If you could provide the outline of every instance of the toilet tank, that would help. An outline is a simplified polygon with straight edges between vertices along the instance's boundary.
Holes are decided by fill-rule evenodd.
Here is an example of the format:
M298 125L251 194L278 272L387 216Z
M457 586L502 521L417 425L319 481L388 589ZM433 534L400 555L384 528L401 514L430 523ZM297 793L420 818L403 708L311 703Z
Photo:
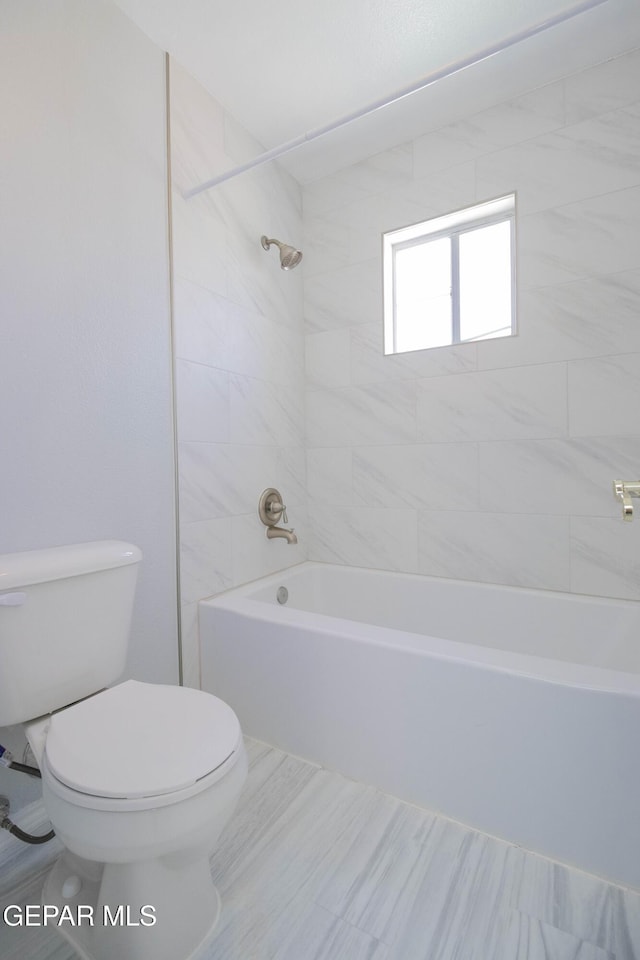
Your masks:
M23 722L63 707L114 683L122 674L125 666L138 566L142 553L135 545L119 541L100 541L26 552L0 555L0 727Z

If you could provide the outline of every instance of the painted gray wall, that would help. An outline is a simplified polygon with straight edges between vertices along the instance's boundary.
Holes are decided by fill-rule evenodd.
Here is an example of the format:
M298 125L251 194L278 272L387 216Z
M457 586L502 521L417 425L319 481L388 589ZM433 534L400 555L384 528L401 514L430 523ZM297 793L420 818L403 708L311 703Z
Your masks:
M0 249L0 503L0 554L104 538L130 539L144 550L127 673L143 680L176 682L177 668L174 495L167 229L164 56L115 6L100 0L29 0L0 6L0 113L2 117Z

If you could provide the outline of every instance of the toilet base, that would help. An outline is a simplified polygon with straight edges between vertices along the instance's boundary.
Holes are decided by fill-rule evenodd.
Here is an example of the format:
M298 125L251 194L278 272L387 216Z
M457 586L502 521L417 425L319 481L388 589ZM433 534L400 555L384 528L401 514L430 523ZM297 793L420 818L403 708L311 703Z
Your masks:
M191 960L210 939L220 918L221 902L217 889L212 883L208 858L165 857L158 860L131 864L101 864L84 860L66 850L55 864L45 883L42 896L43 905L50 907L48 923L70 944L82 960L111 960L115 957L125 957L129 960Z

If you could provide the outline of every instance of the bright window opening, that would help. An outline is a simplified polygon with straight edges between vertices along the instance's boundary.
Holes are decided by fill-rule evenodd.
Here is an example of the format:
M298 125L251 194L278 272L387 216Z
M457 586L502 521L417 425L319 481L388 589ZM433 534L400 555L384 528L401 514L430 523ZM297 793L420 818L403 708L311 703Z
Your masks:
M383 234L384 297L384 353L391 354L512 335L515 330L515 196L513 194L450 214Z

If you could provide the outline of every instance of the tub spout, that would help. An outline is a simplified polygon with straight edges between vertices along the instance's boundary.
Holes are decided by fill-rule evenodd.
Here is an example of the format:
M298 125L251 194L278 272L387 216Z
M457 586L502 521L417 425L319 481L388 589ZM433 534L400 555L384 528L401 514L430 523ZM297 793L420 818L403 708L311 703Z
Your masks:
M288 529L275 526L268 526L266 533L267 539L282 538L286 539L288 544L295 544L298 542L297 537L293 529Z

